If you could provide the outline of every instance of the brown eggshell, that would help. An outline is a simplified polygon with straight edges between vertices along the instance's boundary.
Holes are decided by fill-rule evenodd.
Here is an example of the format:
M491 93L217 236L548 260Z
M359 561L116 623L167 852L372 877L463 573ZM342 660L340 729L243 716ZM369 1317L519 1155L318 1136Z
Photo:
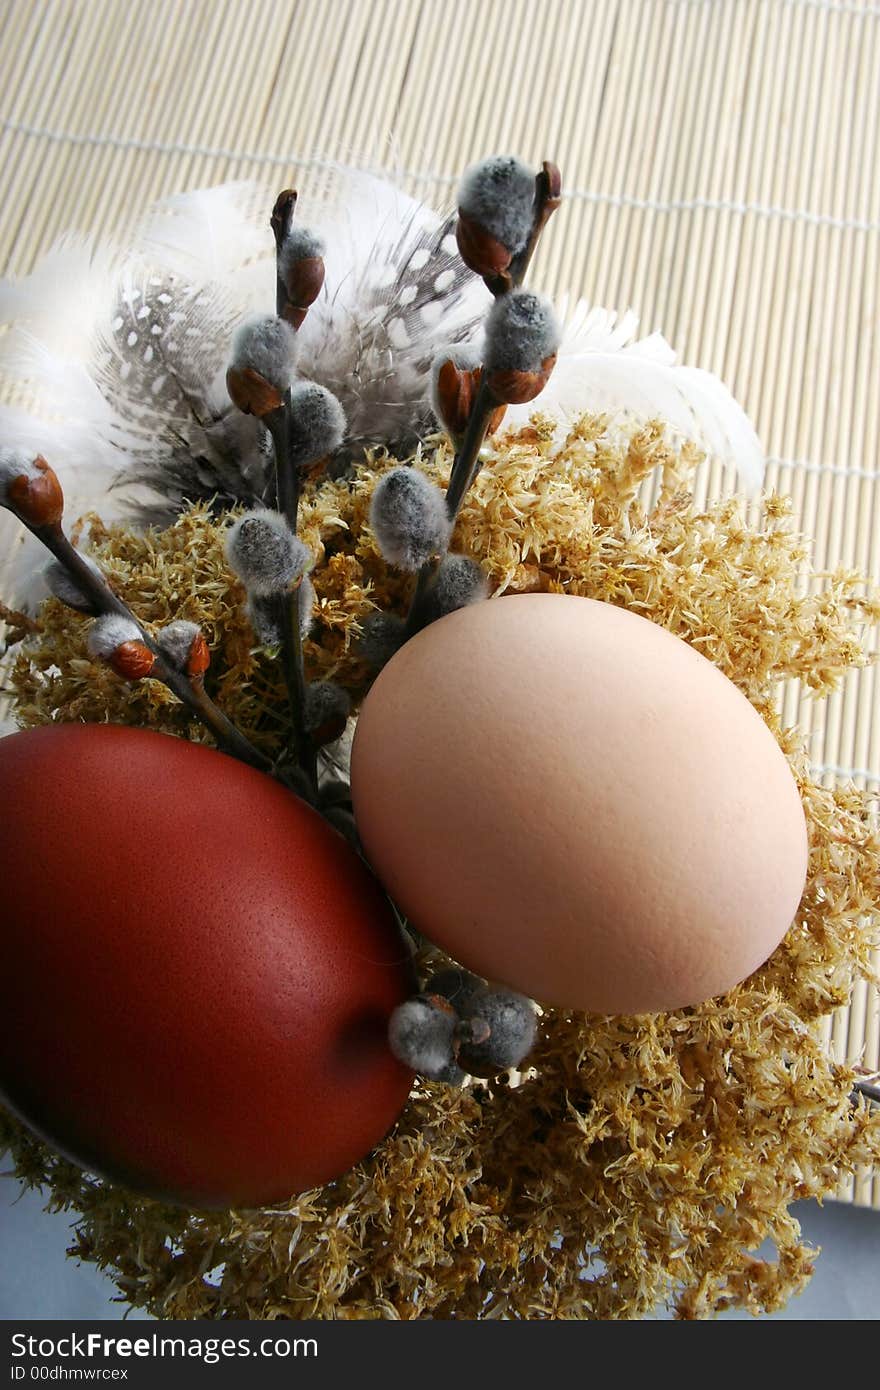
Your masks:
M393 1124L407 1097L412 1075L393 1058L386 1041L387 1018L412 989L406 952L380 887L345 841L310 808L269 777L215 751L156 733L114 726L59 725L0 739L0 796L5 813L0 858L3 891L0 918L0 1094L30 1125L81 1165L151 1194L196 1207L253 1206L278 1201L341 1175L372 1148Z
M409 641L382 671L360 713L353 749L352 784L357 821L368 857L412 925L470 969L550 1004L612 1014L657 1011L701 1002L741 982L773 952L795 916L805 881L808 836L797 786L774 737L745 697L697 651L659 627L622 608L560 594L531 594L485 601L444 617Z

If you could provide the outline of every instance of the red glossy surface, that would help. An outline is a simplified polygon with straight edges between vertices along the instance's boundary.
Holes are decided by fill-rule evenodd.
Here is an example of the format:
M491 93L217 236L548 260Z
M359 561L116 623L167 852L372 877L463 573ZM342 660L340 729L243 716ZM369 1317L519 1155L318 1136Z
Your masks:
M388 1014L412 988L405 950L379 886L350 848L317 814L267 776L212 750L151 732L114 726L63 725L0 739L0 802L4 810L0 852L0 1094L28 1123L80 1164L147 1192L196 1207L271 1203L339 1176L370 1150L392 1126L407 1096L412 1076L392 1058L385 1039Z

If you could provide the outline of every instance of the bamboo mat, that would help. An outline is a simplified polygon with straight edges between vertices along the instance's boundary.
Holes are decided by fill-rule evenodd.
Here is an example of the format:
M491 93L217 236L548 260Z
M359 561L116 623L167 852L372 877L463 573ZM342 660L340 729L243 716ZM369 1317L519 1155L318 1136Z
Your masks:
M542 247L534 278L549 293L571 290L611 309L636 308L645 332L661 329L686 360L719 372L754 419L770 459L768 483L791 494L820 568L853 567L880 577L880 4L865 0L376 0L5 0L0 7L0 269L20 275L69 227L97 233L134 219L149 201L174 192L247 176L304 187L324 157L393 171L411 193L447 207L464 164L496 150L560 163L568 197ZM787 689L783 714L811 735L814 763L826 781L844 777L880 792L880 688L875 668L853 674L825 709ZM876 992L861 988L827 1033L833 1051L873 1070L880 1067L880 1009ZM880 1177L867 1174L840 1191L841 1198L880 1208ZM699 483L703 494L721 481L709 467Z

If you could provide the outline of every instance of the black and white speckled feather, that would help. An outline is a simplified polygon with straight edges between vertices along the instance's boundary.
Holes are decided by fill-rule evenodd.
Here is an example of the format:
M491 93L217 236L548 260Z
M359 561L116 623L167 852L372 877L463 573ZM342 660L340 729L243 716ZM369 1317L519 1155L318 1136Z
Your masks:
M328 283L302 328L301 371L328 387L339 398L348 419L347 449L354 454L378 443L407 451L432 423L428 390L431 362L439 344L473 340L480 336L482 316L489 301L486 291L458 257L454 234L454 218L426 223L423 208L411 209L393 241L377 237L370 255L347 275L331 280L332 253L328 252Z
M5 291L14 329L0 344L0 377L37 388L32 411L3 413L3 434L11 443L45 439L73 510L102 500L102 511L167 521L186 500L214 499L218 507L266 502L271 461L260 424L231 408L224 381L232 336L244 317L274 311L274 247L268 220L272 191L241 184L174 197L150 212L127 250L72 241L64 247L64 280L59 284L52 253L28 280L0 286L0 315ZM349 423L344 453L356 455L366 446L409 447L430 422L427 370L438 343L476 336L489 294L457 257L451 223L391 185L366 174L339 168L325 175L319 201L302 200L297 217L327 244L325 285L300 332L299 375L326 386L339 398ZM72 334L65 294L80 322ZM68 424L61 432L50 423L61 416Z
M240 320L240 307L222 287L184 285L173 275L146 275L137 283L130 279L122 284L108 332L99 334L95 352L94 378L107 399L112 401L125 430L124 463L115 484L121 488L136 482L148 489L148 499L134 504L140 520L165 523L188 501L211 500L220 510L241 502L251 506L265 501L271 465L259 422L231 407L222 383L231 338Z

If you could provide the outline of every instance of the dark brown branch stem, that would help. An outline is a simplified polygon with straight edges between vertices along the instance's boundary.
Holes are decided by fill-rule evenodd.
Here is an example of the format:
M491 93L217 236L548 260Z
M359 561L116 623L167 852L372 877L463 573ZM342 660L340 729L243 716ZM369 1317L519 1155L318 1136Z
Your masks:
M289 234L295 211L298 195L295 189L286 189L279 194L274 205L270 221L276 247L276 313L278 317L285 318L288 304L287 290L281 276L280 267L280 253L284 242Z
M479 453L483 445L491 416L498 404L483 377L480 382L462 442L454 460L446 496L447 510L450 520L454 523L464 497L479 470Z
M32 532L56 558L75 582L77 587L91 602L99 615L116 614L135 622L142 632L144 642L157 658L149 677L161 681L208 727L222 751L262 771L271 771L272 763L231 722L208 696L201 678L192 679L168 663L154 640L143 629L131 610L112 590L101 575L95 573L71 543L58 523L53 526L29 527Z
M290 444L290 392L287 391L282 408L264 417L264 422L268 428L272 439L275 457L277 509L284 514L292 531L296 534L301 486L300 472L293 461Z
M285 593L281 601L281 641L282 661L291 715L291 748L297 764L304 774L313 796L317 799L317 755L308 734L305 721L306 693L299 596L299 589ZM291 417L290 391L287 390L281 409L263 418L272 438L274 450L277 506L285 517L291 532L296 536L301 485L300 471L293 458L290 443ZM295 190L284 190L276 200L271 219L271 225L276 244L276 313L283 318L287 302L287 293L280 274L280 253L293 219L297 196Z
M480 454L493 412L500 404L487 386L484 374L475 397L465 432L453 461L446 497L447 511L453 525L466 493L475 480L481 468ZM536 179L534 210L531 232L524 248L512 261L505 275L485 280L496 299L522 285L544 227L560 203L561 180L557 166L545 161ZM429 561L421 569L406 621L406 636L412 636L421 627L423 602L435 568L434 561Z

